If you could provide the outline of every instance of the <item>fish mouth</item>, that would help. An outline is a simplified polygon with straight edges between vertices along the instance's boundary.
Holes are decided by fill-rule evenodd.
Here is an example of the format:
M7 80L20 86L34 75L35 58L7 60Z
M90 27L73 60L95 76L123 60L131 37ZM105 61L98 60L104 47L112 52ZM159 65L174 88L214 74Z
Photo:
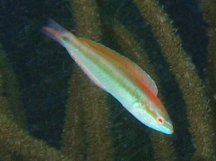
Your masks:
M166 121L164 125L159 125L153 126L155 125L151 126L152 124L148 127L150 127L162 133L170 135L174 133L174 131L173 126L171 122Z
M150 127L150 128L162 133L170 135L174 133L173 126L171 123L165 123L165 125L161 125L163 126L148 123L143 123L147 126Z
M173 128L153 128L156 130L162 133L170 135L174 133L174 132Z
M166 127L165 125L162 131L163 133L168 134L173 134L174 132L174 130L172 124L166 124Z
M174 133L173 127L172 129L166 130L167 131L163 133L168 134L170 135Z

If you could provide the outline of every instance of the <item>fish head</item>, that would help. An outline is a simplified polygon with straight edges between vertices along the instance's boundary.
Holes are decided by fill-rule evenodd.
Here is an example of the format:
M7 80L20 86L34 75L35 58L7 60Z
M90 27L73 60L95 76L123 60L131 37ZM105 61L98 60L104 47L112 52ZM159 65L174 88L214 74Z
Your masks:
M173 126L170 118L165 108L162 104L162 103L157 104L150 102L151 103L136 102L130 110L129 110L131 114L135 116L138 120L147 126L165 134L172 134L173 132Z

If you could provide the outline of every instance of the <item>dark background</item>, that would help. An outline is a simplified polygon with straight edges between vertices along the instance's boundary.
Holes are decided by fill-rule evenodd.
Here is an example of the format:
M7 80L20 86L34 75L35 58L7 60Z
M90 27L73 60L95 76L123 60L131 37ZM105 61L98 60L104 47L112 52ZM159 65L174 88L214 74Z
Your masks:
M51 0L27 0L21 0L17 1L13 0L0 0L0 40L4 49L6 52L16 74L18 79L24 104L29 130L32 135L47 141L47 143L58 148L61 146L61 137L65 114L65 106L67 99L67 93L68 81L71 75L73 62L63 47L62 47L42 34L41 27L45 25L48 18L51 18L70 30L75 30L76 23L73 19L73 12L70 5L67 1ZM153 36L150 27L140 15L137 9L130 0L122 0L118 1L112 0L98 0L102 24L108 28L113 21L119 21L125 25L136 37L140 43L145 47L150 54L150 58L161 78L161 84L165 90L160 92L166 101L171 118L175 118L181 120L174 124L180 128L176 129L179 134L172 136L176 144L176 148L179 149L179 156L183 154L187 151L188 155L194 151L190 141L190 134L186 128L187 122L184 110L184 102L178 89L175 80L169 70L168 66L160 55L160 51L156 41ZM207 26L203 20L201 9L197 1L189 0L168 0L160 2L173 20L174 26L178 29L178 33L182 39L184 48L191 57L196 66L200 76L205 84L206 82L207 68ZM122 153L119 157L124 161L124 149L132 153L131 158L139 160L139 157L147 155L152 156L151 147L147 150L143 149L136 151L147 141L139 140L139 138L143 138L144 131L147 132L151 130L138 123L135 119L128 115L125 109L113 109L113 122L125 122L128 124L119 126L125 134L119 134L117 125L113 127L113 132L116 137L114 141ZM104 44L119 50L114 40L104 30L103 40ZM128 125L135 128L135 132L128 128ZM110 98L114 103L118 103ZM145 139L148 140L148 135Z

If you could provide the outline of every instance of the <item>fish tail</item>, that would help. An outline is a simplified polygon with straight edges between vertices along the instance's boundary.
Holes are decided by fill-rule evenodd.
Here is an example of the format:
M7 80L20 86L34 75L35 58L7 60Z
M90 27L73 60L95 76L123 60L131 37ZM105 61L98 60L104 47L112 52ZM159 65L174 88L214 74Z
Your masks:
M56 22L54 20L50 19L49 18L47 25L43 27L42 26L42 31L44 34L58 42L61 42L61 38L62 38L70 32L68 31Z

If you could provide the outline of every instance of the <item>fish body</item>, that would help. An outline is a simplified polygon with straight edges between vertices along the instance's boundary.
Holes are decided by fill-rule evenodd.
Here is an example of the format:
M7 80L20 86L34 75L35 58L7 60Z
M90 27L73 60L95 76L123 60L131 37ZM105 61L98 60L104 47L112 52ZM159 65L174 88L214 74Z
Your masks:
M144 124L156 130L166 134L173 134L173 128L172 123L165 108L157 96L157 87L155 83L148 74L132 61L113 50L108 48L101 44L92 41L87 39L77 37L73 34L66 30L55 22L51 21L48 25L43 28L43 31L49 36L60 43L63 47L64 46L74 60L94 83L101 88L109 93L114 97L136 118Z

